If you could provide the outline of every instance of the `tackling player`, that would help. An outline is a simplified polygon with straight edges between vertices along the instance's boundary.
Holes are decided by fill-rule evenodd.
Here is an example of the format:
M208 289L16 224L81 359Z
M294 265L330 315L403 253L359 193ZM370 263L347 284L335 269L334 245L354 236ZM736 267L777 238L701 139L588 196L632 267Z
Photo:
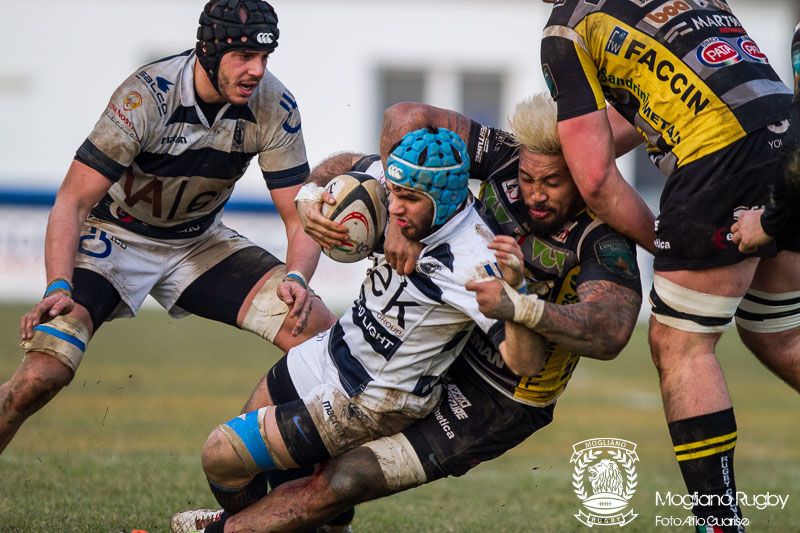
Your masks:
M762 362L796 389L800 389L800 264L800 234L794 224L753 253L742 253L732 241L732 226L741 212L762 207L768 202L770 187L780 165L778 150L788 126L791 94L724 0L674 2L669 0L586 2L582 0L556 0L543 35L541 58L545 80L558 104L559 131L565 159L586 202L611 225L654 253L654 283L651 293L650 346L659 376L667 421L676 457L689 493L715 498L736 492L733 459L738 430L723 372L715 354L716 343L736 312L741 336ZM607 100L629 123L630 134L645 142L651 159L667 177L656 220L616 168L614 142L605 109ZM694 514L711 526L700 526L699 531L743 532L740 508L735 504L695 507Z
M495 458L520 443L552 420L554 408L582 355L599 359L613 359L629 340L642 300L633 244L600 221L583 203L564 163L557 134L555 104L547 95L538 95L518 105L510 122L514 135L476 123L455 112L421 104L398 104L386 110L382 142L386 152L400 131L423 124L450 127L469 140L469 152L473 162L469 177L483 180L484 215L498 222L504 234L492 246L501 254L513 254L524 262L529 290L536 295L519 302L517 293L499 282L472 283L485 314L513 320L516 306L521 316L528 315L527 325L548 340L545 369L535 374L514 374L481 331L474 329L461 355L448 370L445 392L433 412L399 434L372 442L330 460L314 476L279 487L259 502L231 517L207 510L177 512L171 523L173 533L196 531L216 519L205 533L249 531L308 530L353 505L449 476L461 476L481 462ZM378 157L343 153L324 162L314 173L320 185L348 170L382 172ZM319 204L309 203L297 205L311 234L317 235L324 245L336 245L347 233L319 215ZM417 245L412 245L417 254L401 263L424 269ZM516 299L517 306L506 305Z
M423 247L417 271L407 276L397 274L377 250L355 305L328 330L290 350L266 375L267 406L240 416L214 429L203 448L202 461L213 495L227 512L238 512L266 495L266 478L260 473L319 463L367 441L398 432L436 407L441 395L440 377L461 351L475 324L487 334L507 365L518 372L534 376L544 365L544 343L535 332L513 323L497 323L481 314L474 296L463 287L469 282L478 283L502 269L515 295L528 289L521 272L508 266L520 262L507 256L496 259L488 248L493 235L476 210L467 189L469 162L466 146L457 135L445 129L422 129L406 134L389 156L385 181L390 194L389 219L403 237ZM407 441L396 439L385 445L385 451L408 449Z
M299 115L293 96L276 77L266 70L267 59L279 43L276 11L265 1L211 0L201 12L196 48L141 67L118 87L96 125L78 151L56 197L47 226L45 256L48 285L42 300L21 319L20 332L27 354L10 380L0 387L0 451L4 449L25 419L42 407L73 379L89 340L105 320L134 316L149 293L175 318L195 314L254 332L285 350L329 327L335 318L318 299L312 311L307 282L317 266L319 247L303 232L292 200L309 173ZM221 222L223 207L255 154L285 228L289 246L285 264Z

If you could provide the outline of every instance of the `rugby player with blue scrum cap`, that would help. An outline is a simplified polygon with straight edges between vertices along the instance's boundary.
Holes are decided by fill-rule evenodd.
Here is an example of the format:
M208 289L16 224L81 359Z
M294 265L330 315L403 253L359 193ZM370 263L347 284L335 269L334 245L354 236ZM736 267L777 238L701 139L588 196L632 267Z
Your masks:
M548 95L538 94L519 103L509 119L509 132L482 125L454 111L418 103L399 103L385 110L380 152L386 154L403 132L425 125L446 126L467 140L471 178L482 180L483 215L497 222L496 251L517 254L533 296L520 296L498 281L474 284L479 307L488 317L521 321L548 340L546 366L534 376L519 376L509 369L482 330L474 329L461 354L446 372L445 392L434 410L395 436L384 437L351 450L323 464L318 473L293 471L297 481L275 488L265 497L224 522L227 533L296 530L307 531L349 506L447 477L464 475L480 463L498 457L550 423L557 403L581 358L613 359L629 339L642 301L633 244L596 218L581 199L561 154L556 125L556 105ZM355 171L377 176L383 173L380 156L339 152L316 167L308 178L320 187L339 174ZM320 215L321 202L329 198L297 202L306 229L323 246L337 246L338 225ZM193 509L174 514L170 523L173 533L198 531L221 516L219 510ZM396 269L404 268L410 255L413 273L420 256L419 244L405 242L410 248L397 254Z
M441 376L460 353L476 323L490 337L511 369L533 376L544 365L545 342L535 333L520 325L498 323L480 314L475 296L464 287L471 281L494 278L499 272L513 274L516 258L497 259L488 247L494 235L480 216L467 189L470 163L465 143L448 129L422 129L406 134L388 159L385 181L390 197L390 224L395 224L404 238L422 244L418 270L408 275L398 275L378 249L354 305L328 330L290 350L265 376L268 399L267 406L240 416L214 429L203 448L202 461L213 494L226 512L234 514L267 494L265 472L319 463L366 442L396 433L431 411L441 396ZM211 525L206 532L222 531L224 520ZM512 281L524 293L524 279Z
M134 316L149 293L174 317L196 314L250 331L286 350L330 326L336 319L307 288L307 282L316 268L320 248L304 233L292 201L309 172L298 109L291 93L265 66L279 42L276 11L265 1L213 0L205 5L200 18L195 49L142 66L118 87L90 135L80 147L58 193L46 228L45 261L48 284L44 297L20 322L21 335L27 354L10 380L0 387L0 452L26 419L44 405L73 379L90 338L105 320ZM271 197L284 224L288 243L285 264L221 222L222 212L236 182L256 155Z

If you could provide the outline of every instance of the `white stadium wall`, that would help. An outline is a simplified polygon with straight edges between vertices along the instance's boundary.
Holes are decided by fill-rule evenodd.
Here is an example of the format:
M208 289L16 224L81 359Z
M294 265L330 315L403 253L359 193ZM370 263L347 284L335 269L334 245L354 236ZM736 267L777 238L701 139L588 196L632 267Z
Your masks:
M281 27L280 45L267 67L289 87L299 103L310 164L315 165L334 151L376 152L381 103L379 73L387 69L422 71L425 82L422 97L426 102L463 111L459 81L465 72L492 72L501 82L499 93L499 126L516 101L531 93L545 90L539 67L539 39L551 6L535 0L428 0L382 1L274 0ZM0 112L4 125L0 133L0 299L32 301L44 288L43 241L47 209L24 207L9 194L17 191L54 193L75 151L95 123L116 85L142 64L192 47L203 0L141 0L135 3L107 0L41 0L25 5L26 20L36 20L36 25L3 20L0 41ZM796 0L762 2L730 0L731 5L787 83L791 77L787 46L800 9ZM225 214L228 224L282 257L282 228L277 218L233 213ZM344 305L355 293L345 298L325 286L340 287L342 278L358 283L366 265L337 265L324 257L314 287L335 306ZM269 197L255 163L238 185L233 199L265 201ZM631 159L621 162L624 175L633 176ZM642 269L649 271L646 257Z

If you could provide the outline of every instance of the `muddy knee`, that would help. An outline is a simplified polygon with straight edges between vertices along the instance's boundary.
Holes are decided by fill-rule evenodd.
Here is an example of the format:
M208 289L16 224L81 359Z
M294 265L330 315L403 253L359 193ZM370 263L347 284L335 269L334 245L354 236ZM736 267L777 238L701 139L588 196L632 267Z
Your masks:
M29 352L12 378L3 389L6 393L2 399L2 409L6 416L20 416L24 418L32 414L41 408L63 388L70 383L74 376L74 372L58 360L47 354L35 352Z
M397 434L393 436L377 439L332 460L325 473L331 487L342 502L351 505L411 488L423 484L426 480L425 472L412 446L403 434Z
M258 410L239 416L216 428L211 434L204 445L201 458L204 470L211 481L223 483L233 483L251 478L261 472L283 467L274 457L265 438L264 420L269 406Z

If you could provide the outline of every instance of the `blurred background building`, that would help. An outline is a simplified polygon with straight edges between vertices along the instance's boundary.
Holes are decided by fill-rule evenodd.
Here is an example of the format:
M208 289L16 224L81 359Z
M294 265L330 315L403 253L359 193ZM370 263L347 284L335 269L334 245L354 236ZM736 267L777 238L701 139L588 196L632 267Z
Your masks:
M398 101L421 101L459 111L481 122L503 128L514 104L530 93L546 90L540 71L539 43L551 6L536 0L404 0L272 0L280 19L280 45L267 65L294 94L299 104L310 164L315 165L333 152L349 150L376 153L383 108ZM111 94L120 82L140 65L194 47L197 23L204 0L140 0L132 3L113 0L39 0L25 5L25 21L2 16L0 36L0 150L0 299L34 301L44 288L43 243L48 207L75 152L105 108ZM794 25L800 17L798 0L729 0L730 5L786 83L790 83L789 43ZM227 223L280 257L286 248L280 223L269 211L269 197L255 162L238 184L224 219ZM334 307L345 305L356 294L342 294L342 275L358 283L365 265L341 266L324 258L313 285ZM620 161L622 171L655 210L664 179L640 151ZM643 271L649 271L650 258L640 253ZM4 12L11 13L11 0L0 0Z

